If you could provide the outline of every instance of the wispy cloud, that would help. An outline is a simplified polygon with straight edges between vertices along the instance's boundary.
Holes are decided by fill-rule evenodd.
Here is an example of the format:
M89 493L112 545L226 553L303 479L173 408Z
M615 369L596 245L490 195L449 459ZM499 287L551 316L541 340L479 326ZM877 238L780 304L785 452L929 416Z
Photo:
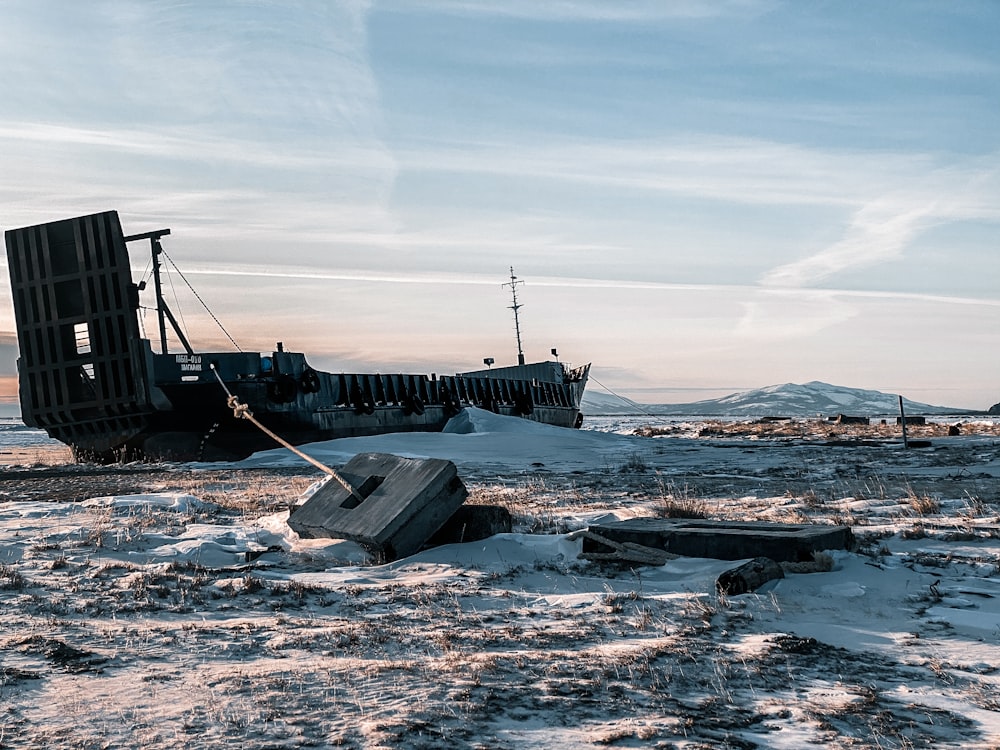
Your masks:
M0 32L0 64L7 74L0 78L0 149L4 171L4 223L10 227L37 218L54 218L67 209L98 210L110 206L165 203L183 192L212 206L216 220L237 234L242 226L282 222L268 206L289 205L289 219L299 219L290 196L313 208L312 223L328 206L355 206L358 216L384 207L397 174L393 157L382 141L382 102L368 56L365 2L304 0L291 7L284 3L232 1L197 3L102 3L84 8L74 3L15 3ZM196 209L181 221L209 225L207 211Z
M847 270L867 267L902 257L911 241L930 225L941 222L980 219L996 221L1000 216L995 200L1000 196L999 170L996 155L987 159L987 168L934 170L927 172L919 183L906 189L872 199L854 213L842 239L817 253L773 269L761 278L763 285L784 286L799 286L816 282Z
M768 286L796 286L817 282L847 270L869 266L902 257L911 242L931 225L959 221L1000 222L1000 154L994 153L953 162L940 155L817 149L756 139L692 136L685 138L617 142L545 142L527 146L485 142L465 144L460 148L410 150L399 155L401 169L500 175L519 180L535 179L585 185L600 189L673 194L685 200L697 199L748 206L769 206L787 209L800 205L833 208L846 214L842 238L831 245L776 267L762 275L761 283Z
M504 175L605 185L609 187L668 192L691 197L708 198L743 204L825 205L858 206L870 198L919 181L936 167L934 156L884 152L819 149L760 139L692 134L665 138L621 140L549 139L532 137L530 142L485 141L449 144L447 148L428 146L396 150L400 168L411 170Z
M728 16L746 16L759 14L775 6L774 0L644 0L617 0L613 3L602 0L552 0L545 2L534 0L397 0L390 5L395 11L401 8L469 15L504 16L530 20L549 21L581 20L623 22L714 18Z
M932 206L886 206L884 201L876 201L855 213L844 239L813 255L778 267L765 274L761 280L764 285L787 286L799 286L817 281L850 269L870 266L901 257L907 244L916 236L933 212Z
M384 145L377 141L349 142L335 150L242 138L209 136L190 128L87 128L33 121L23 122L0 122L0 140L35 143L48 149L57 148L79 151L79 147L84 147L165 160L188 162L206 162L251 165L257 168L292 170L352 169L389 170L394 168L393 158Z
M859 290L828 288L764 288L754 285L724 284L686 284L631 280L538 276L532 276L528 282L532 287L550 288L606 290L610 289L643 291L725 293L731 295L754 296L758 303L768 299L780 304L794 301L822 304L838 299L905 301L945 305L1000 307L1000 299L956 296L879 290ZM412 285L454 285L499 286L497 276L463 273L419 272L394 273L353 270L326 271L316 267L263 266L234 268L200 264L183 272L188 275L201 276L323 280Z

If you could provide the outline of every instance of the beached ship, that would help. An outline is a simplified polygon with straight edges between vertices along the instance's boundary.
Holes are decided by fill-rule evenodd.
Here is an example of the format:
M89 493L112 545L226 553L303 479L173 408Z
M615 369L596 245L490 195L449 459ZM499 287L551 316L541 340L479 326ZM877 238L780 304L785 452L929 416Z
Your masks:
M453 375L336 373L311 368L304 354L285 350L279 342L271 353L195 351L162 298L160 274L162 239L170 229L125 236L116 210L6 231L5 235L20 356L18 366L22 421L71 446L77 459L104 462L131 460L234 460L277 444L252 422L235 416L233 402L245 405L259 423L293 445L335 438L410 431L440 431L461 409L470 406L568 428L581 426L580 404L591 366L569 368L557 360L525 364L518 335L519 361L516 365L483 369ZM160 350L140 330L140 293L146 285L133 282L127 243L150 243ZM166 326L170 324L185 351L168 352ZM513 310L517 313L516 285L512 270Z

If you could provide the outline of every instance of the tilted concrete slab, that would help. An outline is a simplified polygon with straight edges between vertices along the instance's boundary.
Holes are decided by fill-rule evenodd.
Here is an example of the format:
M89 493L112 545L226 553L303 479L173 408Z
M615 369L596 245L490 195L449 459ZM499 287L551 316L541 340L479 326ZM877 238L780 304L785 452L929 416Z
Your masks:
M813 552L832 549L851 549L855 541L850 527L836 526L785 524L760 522L737 522L689 519L635 518L621 521L592 525L587 530L593 534L621 544L629 542L683 556L733 560L760 557L766 557L779 562L801 562L811 560ZM588 535L584 537L583 552L603 552L610 549Z
M388 561L414 554L447 521L464 502L468 494L453 462L441 459L410 459L389 454L368 453L357 455L348 462L340 473L364 498L360 503L335 480L329 481L304 503L290 514L288 525L302 537L348 539L361 544L381 561Z

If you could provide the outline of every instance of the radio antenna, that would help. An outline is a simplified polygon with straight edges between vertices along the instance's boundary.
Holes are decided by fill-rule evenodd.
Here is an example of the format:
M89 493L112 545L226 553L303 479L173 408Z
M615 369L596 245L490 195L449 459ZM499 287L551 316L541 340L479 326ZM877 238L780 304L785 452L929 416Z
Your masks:
M513 302L509 309L513 309L518 352L518 365L525 365L525 359L522 348L518 311L524 305L518 304L516 286L525 282L518 280L514 273L512 265L510 268L510 277L511 281L501 285L504 286L509 286L511 290Z

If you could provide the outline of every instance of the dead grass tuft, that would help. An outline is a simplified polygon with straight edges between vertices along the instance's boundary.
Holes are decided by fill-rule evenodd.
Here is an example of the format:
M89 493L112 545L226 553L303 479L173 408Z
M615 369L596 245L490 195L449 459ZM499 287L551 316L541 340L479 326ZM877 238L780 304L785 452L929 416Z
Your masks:
M23 575L16 567L4 563L0 563L0 589L9 590L23 590L27 585L27 580Z
M939 501L933 497L927 494L920 494L908 487L906 499L907 505L919 516L925 516L939 513L941 509Z
M643 456L637 452L632 452L626 459L624 463L620 466L618 471L623 474L632 473L645 473L649 468Z
M672 482L664 482L662 478L658 476L657 481L659 490L659 494L654 505L654 509L657 515L662 518L689 518L702 519L709 517L709 507L707 502L696 495L694 490L686 483L680 487Z

